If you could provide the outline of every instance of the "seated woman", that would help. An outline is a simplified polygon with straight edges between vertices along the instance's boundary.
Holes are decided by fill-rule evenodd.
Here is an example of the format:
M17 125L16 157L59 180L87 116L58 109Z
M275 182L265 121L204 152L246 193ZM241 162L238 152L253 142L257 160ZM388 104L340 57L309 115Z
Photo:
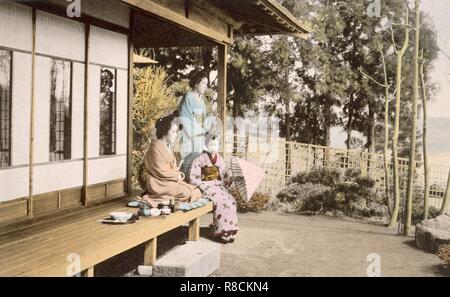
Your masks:
M155 125L157 139L152 139L150 146L144 157L144 163L140 173L140 179L141 187L148 193L143 198L147 202L153 206L159 202L154 199L161 199L174 198L179 201L195 201L203 196L198 188L183 181L184 176L178 169L172 147L176 138L178 130L178 126L175 121L176 117L175 114L158 119Z
M213 224L213 236L219 237L226 242L234 241L236 235L238 230L237 211L237 205L233 196L228 192L227 188L231 183L231 172L227 170L226 166L223 159L218 152L219 146L219 140L216 135L209 133L205 137L205 143L207 150L201 153L192 163L190 174L190 181L193 185L198 186L206 197L212 200L214 205Z

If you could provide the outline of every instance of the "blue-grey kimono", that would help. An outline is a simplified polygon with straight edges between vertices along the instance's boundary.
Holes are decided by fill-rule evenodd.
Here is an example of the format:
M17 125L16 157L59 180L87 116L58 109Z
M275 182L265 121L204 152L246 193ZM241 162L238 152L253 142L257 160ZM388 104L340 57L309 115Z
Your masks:
M178 111L180 116L180 120L183 125L180 150L181 156L183 159L190 154L193 153L199 154L203 151L204 139L204 134L205 132L203 124L206 116L206 106L204 100L191 91L186 93L183 99L180 103Z

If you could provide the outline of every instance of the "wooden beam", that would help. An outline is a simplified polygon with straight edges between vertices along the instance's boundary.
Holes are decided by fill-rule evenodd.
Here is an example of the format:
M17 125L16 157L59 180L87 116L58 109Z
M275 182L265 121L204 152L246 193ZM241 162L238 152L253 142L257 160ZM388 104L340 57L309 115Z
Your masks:
M31 98L30 121L30 128L29 151L29 192L27 208L27 214L31 219L33 216L33 174L34 152L34 131L35 109L35 91L36 69L36 10L34 7L32 10L32 52L31 56L32 60L31 65Z
M94 277L94 267L89 267L89 268L82 272L82 276L85 277Z
M144 252L144 265L149 266L153 266L156 261L157 255L157 237L154 238L145 243Z
M192 32L199 34L208 39L212 40L217 43L222 44L227 44L231 45L233 42L233 40L227 36L219 33L216 31L208 27L191 20L169 9L150 0L120 0L127 4L135 7L145 11L155 16Z
M133 71L134 65L133 61L134 53L133 28L134 24L134 12L132 9L130 12L130 34L128 38L128 44L129 48L128 57L128 105L127 112L128 116L127 125L127 167L126 190L128 195L131 195L133 189L132 182L133 155L133 110L134 98Z
M127 35L129 34L129 30L119 25L114 24L107 21L96 18L85 14L82 6L81 16L72 18L67 15L67 6L63 4L64 5L59 5L56 3L52 3L48 1L20 1L20 5L25 5L39 10L68 19L69 20L78 22L86 24L86 23L111 31L122 34Z
M200 237L200 218L195 218L189 222L189 236L188 234L189 241L197 241Z
M87 206L89 198L88 195L88 113L89 79L89 75L90 37L90 24L86 22L85 27L85 50L84 85L84 111L83 128L84 126L83 133L83 179L82 202L82 206Z
M218 106L219 118L221 122L222 126L222 156L225 160L226 150L226 119L227 107L226 103L227 99L226 100L227 90L227 66L228 62L227 51L228 47L225 45L218 45Z

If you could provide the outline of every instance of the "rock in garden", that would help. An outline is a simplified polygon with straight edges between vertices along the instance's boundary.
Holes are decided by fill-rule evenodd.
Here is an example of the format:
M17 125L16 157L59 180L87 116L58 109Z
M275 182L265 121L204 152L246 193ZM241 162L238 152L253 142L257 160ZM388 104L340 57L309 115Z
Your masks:
M416 226L415 240L418 247L427 251L435 253L438 249L440 244L450 244L450 216L446 215L441 215L435 218L423 221Z

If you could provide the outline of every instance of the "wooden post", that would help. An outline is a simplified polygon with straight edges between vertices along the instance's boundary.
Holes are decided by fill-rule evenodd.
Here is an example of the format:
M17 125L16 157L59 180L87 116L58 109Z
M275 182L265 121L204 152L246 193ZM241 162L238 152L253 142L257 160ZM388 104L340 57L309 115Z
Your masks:
M134 93L133 70L134 66L133 61L134 49L133 34L134 14L132 9L130 15L130 31L128 39L129 50L128 55L128 107L127 111L128 115L128 121L127 125L128 129L127 136L127 175L126 186L127 194L131 196L133 189L132 183L133 165L133 111Z
M446 189L441 208L439 212L439 215L442 215L447 213L448 211L448 202L450 195L450 170L449 172L448 179Z
M94 277L94 267L90 267L81 273L82 277Z
M157 253L157 237L154 238L145 243L144 254L144 265L149 266L153 266L156 261Z
M226 105L227 85L227 65L228 61L227 52L227 45L219 44L218 47L218 106L219 118L222 123L222 150L223 148L222 156L225 160L226 148L226 115L227 109Z
M292 148L291 143L290 141L285 141L285 177L284 182L285 180L285 185L287 184L289 179L291 175L291 153Z
M89 84L89 58L90 46L89 42L90 36L90 24L86 22L85 27L85 52L84 87L84 120L83 151L83 181L82 202L83 206L88 206L88 102L88 98L89 92L88 88Z
M200 237L200 218L196 218L189 222L189 241L195 241L199 239Z
M307 152L306 167L306 172L309 173L310 161L310 153L311 147L309 143L307 146Z
M32 10L32 51L31 56L32 60L31 67L31 98L30 121L30 128L29 151L29 193L27 209L27 214L31 219L33 216L33 174L34 152L34 130L35 108L35 95L36 63L36 10L34 7Z

